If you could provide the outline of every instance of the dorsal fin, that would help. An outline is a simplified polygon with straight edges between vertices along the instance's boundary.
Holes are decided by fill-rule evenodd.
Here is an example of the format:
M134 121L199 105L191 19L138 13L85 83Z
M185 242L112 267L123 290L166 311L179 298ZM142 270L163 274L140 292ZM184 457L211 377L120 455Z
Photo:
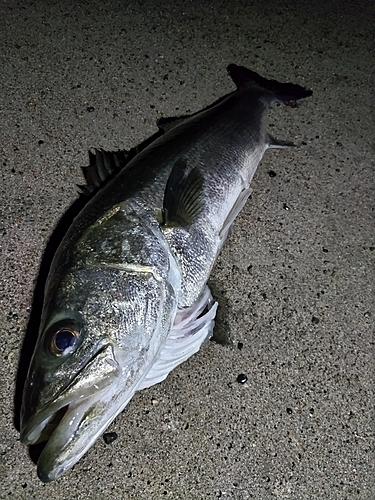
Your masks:
M89 166L82 167L83 174L87 183L86 185L78 185L84 195L90 195L103 186L121 170L129 161L129 151L124 150L113 152L106 152L108 151L93 149L95 150L89 151L89 159L90 163Z
M157 121L157 125L159 129L160 130L164 133L177 126L184 122L187 119L191 117L191 115L181 115L183 116L173 117L163 117L158 120Z

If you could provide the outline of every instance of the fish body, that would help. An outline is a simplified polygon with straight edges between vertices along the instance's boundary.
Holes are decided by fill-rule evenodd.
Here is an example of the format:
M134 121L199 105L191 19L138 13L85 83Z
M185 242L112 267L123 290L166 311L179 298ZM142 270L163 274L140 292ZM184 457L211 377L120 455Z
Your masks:
M25 386L21 416L21 440L28 445L48 440L38 462L38 476L46 482L56 479L78 461L130 400L135 392L163 380L171 370L192 355L212 333L217 305L207 286L209 275L232 224L251 192L250 183L264 152L271 147L286 147L292 144L273 139L265 130L263 117L272 102L300 99L312 93L298 86L267 80L244 68L231 65L229 71L238 89L203 111L169 124L165 133L127 163L114 178L96 193L73 222L54 257L46 285L40 331Z

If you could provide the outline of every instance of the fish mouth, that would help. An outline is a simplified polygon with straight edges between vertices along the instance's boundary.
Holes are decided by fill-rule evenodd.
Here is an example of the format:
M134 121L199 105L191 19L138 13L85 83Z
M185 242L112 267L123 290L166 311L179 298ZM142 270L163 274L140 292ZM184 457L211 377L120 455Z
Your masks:
M44 426L41 436L49 436L45 446L39 457L37 464L37 473L40 479L46 483L54 480L58 478L74 465L86 452L108 424L107 420L102 422L100 417L101 413L100 408L102 406L98 400L102 391L100 391L95 399L89 397L78 403L72 403L52 414L48 419L48 423ZM85 435L84 430L93 426L95 432Z
M117 386L116 381L120 379L121 370L115 358L112 346L109 345L99 351L95 356L75 378L68 387L64 389L56 399L50 402L30 417L21 430L21 442L26 445L31 445L43 442L47 442L38 460L37 468L39 478L44 482L49 482L59 477L80 459L110 422L105 414L105 405L114 393L108 386Z

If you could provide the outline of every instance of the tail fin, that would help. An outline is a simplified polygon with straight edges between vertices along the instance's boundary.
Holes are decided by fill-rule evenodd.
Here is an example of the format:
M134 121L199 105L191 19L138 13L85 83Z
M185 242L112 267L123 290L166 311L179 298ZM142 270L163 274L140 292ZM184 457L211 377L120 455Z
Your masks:
M248 83L252 83L266 90L268 90L274 93L277 100L285 103L311 96L313 92L297 84L289 83L283 83L273 80L266 79L255 72L244 67L233 64L230 64L227 69L229 74L239 90Z

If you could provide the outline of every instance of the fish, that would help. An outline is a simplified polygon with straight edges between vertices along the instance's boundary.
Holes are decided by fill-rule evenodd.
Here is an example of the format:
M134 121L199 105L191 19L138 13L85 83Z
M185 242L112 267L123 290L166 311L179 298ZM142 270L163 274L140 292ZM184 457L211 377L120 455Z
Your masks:
M93 152L86 173L88 201L69 227L53 258L46 283L39 332L23 391L20 432L21 442L27 446L46 442L37 462L37 474L43 483L56 480L69 470L85 454L137 392L164 380L171 371L199 350L203 343L212 336L218 304L207 285L212 269L234 221L250 196L252 178L267 148L292 148L293 143L276 139L265 130L264 118L272 102L291 103L312 95L312 91L299 85L269 80L244 67L231 64L227 69L237 88L206 108L189 116L160 120L160 135L137 154Z

